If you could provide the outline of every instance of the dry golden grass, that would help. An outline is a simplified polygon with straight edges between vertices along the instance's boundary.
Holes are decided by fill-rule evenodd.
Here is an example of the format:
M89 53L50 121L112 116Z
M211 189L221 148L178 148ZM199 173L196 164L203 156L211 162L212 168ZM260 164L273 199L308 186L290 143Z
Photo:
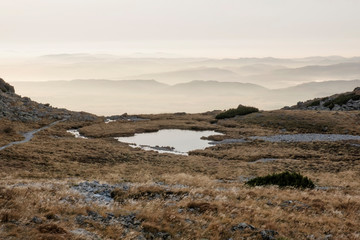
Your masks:
M152 121L103 123L99 122L94 123L66 121L40 132L28 143L10 147L0 152L0 239L91 239L89 235L72 232L80 228L106 239L136 239L140 234L150 239L168 235L175 239L226 239L231 238L262 239L259 230L270 229L277 231L279 237L290 239L310 239L311 234L316 239L332 234L333 239L360 239L360 149L347 142L271 143L260 141L217 146L208 149L193 151L188 157L135 149L116 141L112 137L169 128L190 129L211 129L227 134L216 138L221 139L230 137L241 138L256 135L280 134L285 127L288 133L323 132L327 126L326 133L339 133L360 134L360 112L271 111L253 114L212 124L215 115L207 114L168 115L143 115ZM316 185L324 188L311 190L281 189L274 187L246 187L242 179L285 170L300 172L314 181ZM118 190L114 192L115 202L109 205L85 202L84 197L70 188L74 184L86 180L97 180L112 183L131 182L130 191ZM93 219L86 219L84 226L75 221L78 215L88 216L90 210L104 217L110 212L118 216L135 213L140 224L138 229L126 228L121 224L107 225ZM35 124L16 123L0 120L0 130L10 126L15 130L15 135L9 136L0 133L2 144L21 138L16 132L27 131L40 127L47 123ZM76 139L65 131L71 128L77 128L91 139ZM231 231L232 227L243 222L255 226L258 230ZM261 158L275 158L279 160L265 163L250 163ZM39 225L30 220L36 215L44 221Z

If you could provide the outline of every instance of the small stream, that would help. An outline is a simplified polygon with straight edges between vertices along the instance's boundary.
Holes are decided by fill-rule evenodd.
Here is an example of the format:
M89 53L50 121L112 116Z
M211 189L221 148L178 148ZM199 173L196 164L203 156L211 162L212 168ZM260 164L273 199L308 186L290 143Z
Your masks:
M48 125L38 129L33 130L29 132L23 134L24 138L23 140L19 141L12 142L8 144L1 147L0 146L0 151L12 146L15 145L26 143L30 141L34 136L34 134L35 134L52 126L60 122L66 121L68 119L64 119L62 120L56 121Z

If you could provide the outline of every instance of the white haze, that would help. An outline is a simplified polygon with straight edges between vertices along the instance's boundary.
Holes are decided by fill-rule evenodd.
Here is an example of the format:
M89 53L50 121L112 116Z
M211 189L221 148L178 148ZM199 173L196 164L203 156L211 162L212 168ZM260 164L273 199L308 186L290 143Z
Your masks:
M6 0L0 2L0 77L14 85L18 93L41 102L48 102L55 106L107 115L124 113L197 112L235 107L239 104L253 105L263 109L275 109L311 98L324 96L338 92L351 90L359 84L360 70L360 51L360 0L276 0L272 1L264 0L171 0L50 0ZM72 80L82 79L81 83Z
M312 98L325 96L351 90L360 85L360 57L346 58L337 56L288 59L264 58L215 59L205 58L125 58L111 55L63 54L42 56L35 59L9 62L0 66L6 80L13 79L17 81L10 81L15 87L18 94L30 97L40 102L45 102L57 106L79 111L86 111L103 115L112 115L126 112L131 114L148 113L179 112L202 112L233 107L242 104L255 106L265 110L276 109Z

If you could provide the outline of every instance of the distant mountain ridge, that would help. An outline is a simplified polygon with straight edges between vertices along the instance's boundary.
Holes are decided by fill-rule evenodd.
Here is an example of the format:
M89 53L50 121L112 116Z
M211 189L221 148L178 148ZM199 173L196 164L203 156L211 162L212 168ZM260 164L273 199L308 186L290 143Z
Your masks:
M165 72L140 75L131 78L140 79L152 79L158 81L162 81L168 83L184 82L198 80L217 80L221 79L222 81L229 80L235 80L239 79L239 75L229 70L213 67L201 67L197 68L193 68L174 71Z
M193 81L185 83L181 83L168 87L166 90L171 93L205 95L203 94L224 95L250 95L256 92L263 92L268 91L268 89L259 85L254 84L250 83L228 82L208 81L202 81L196 80L198 81Z
M171 85L152 80L120 80L116 81L100 79L101 80L92 79L83 80L44 82L15 82L14 85L19 93L31 97L40 102L48 102L54 105L78 111L85 111L103 115L112 115L127 112L131 114L167 112L202 112L217 109L224 109L240 103L255 106L261 109L278 109L284 106L292 105L304 100L328 96L340 92L350 91L360 85L360 80L344 80L317 82L306 83L291 87L276 89L269 89L256 84L248 83L211 81L193 81Z

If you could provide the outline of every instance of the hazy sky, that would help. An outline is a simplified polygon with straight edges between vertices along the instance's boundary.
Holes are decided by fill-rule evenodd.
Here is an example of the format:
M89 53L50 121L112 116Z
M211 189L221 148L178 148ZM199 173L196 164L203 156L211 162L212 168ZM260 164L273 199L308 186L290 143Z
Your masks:
M165 0L0 0L0 55L19 55L82 52L128 54L136 52L165 52L181 56L236 57L257 56L295 57L321 55L333 55L356 56L360 55L360 0Z

